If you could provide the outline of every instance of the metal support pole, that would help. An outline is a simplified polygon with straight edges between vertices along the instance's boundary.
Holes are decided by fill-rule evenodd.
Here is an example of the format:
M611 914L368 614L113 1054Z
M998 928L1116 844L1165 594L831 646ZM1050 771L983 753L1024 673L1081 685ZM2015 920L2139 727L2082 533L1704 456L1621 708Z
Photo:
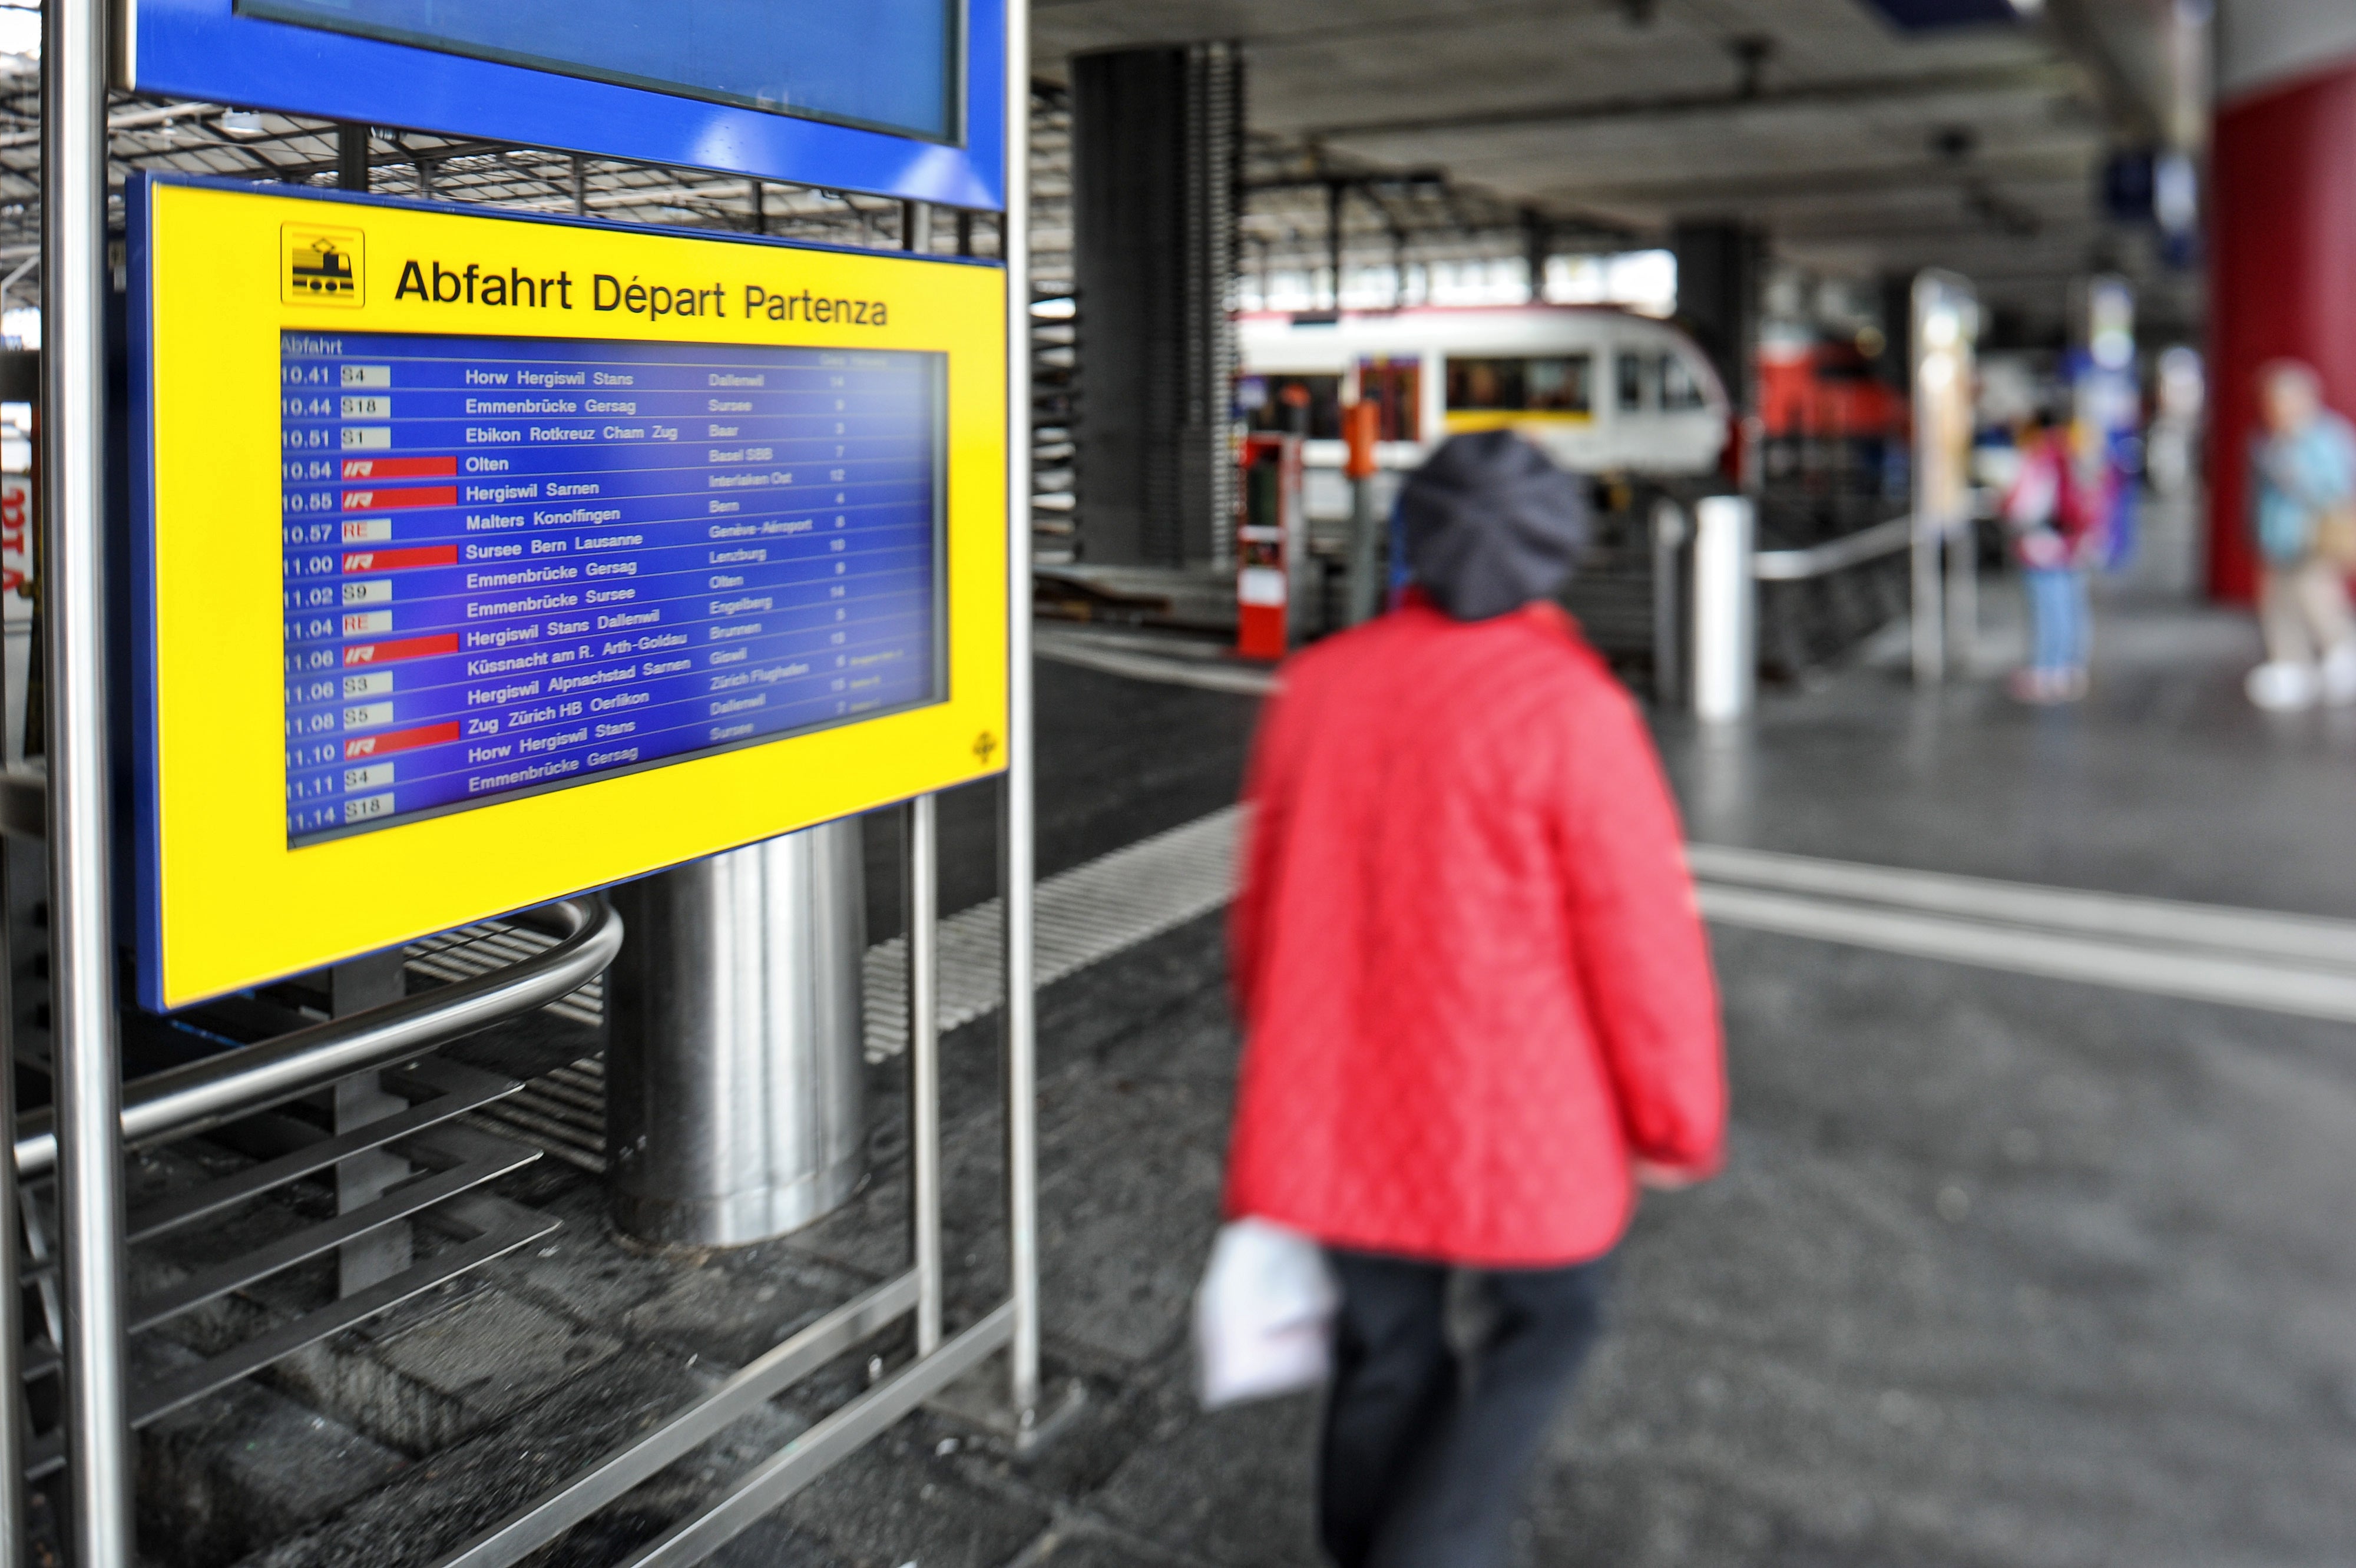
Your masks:
M1912 664L1915 682L1931 685L1944 679L1941 559L1943 532L1939 519L1925 516L1917 510L1912 548L1911 600Z
M766 188L764 180L756 178L749 182L748 198L752 229L755 234L766 235L769 231L766 210Z
M1967 516L1954 520L1946 540L1946 566L1945 640L1948 658L1959 678L1969 680L1977 631L1977 583L1976 532L1972 520Z
M1352 510L1346 582L1347 588L1346 624L1355 627L1374 618L1382 607L1383 572L1380 560L1385 521L1377 514L1372 476L1351 478Z
M402 950L397 948L333 965L328 972L331 1015L345 1018L397 1002L405 994L405 961ZM405 1221L381 1227L338 1248L338 1294L348 1297L404 1271L412 1262L414 1236ZM412 1173L409 1161L383 1147L339 1160L335 1167L338 1213L348 1213L373 1202ZM380 1071L368 1071L339 1080L331 1090L333 1130L345 1133L409 1109L410 1101L383 1089Z
M27 1524L24 1482L27 1431L21 1369L25 1328L18 1237L19 1193L14 1159L0 1154L0 1568L20 1568ZM16 957L6 939L10 922L0 918L0 1125L13 1144L16 1127L15 1066L16 1060L15 976ZM15 891L5 886L16 870L0 857L0 908L7 907Z
M929 1355L941 1344L943 1304L939 1053L937 1022L937 797L928 792L911 800L905 821L905 854L909 1031L908 1122L912 1244L917 1289L915 1326L917 1355Z
M1664 709L1677 706L1684 701L1684 588L1681 564L1689 530L1684 509L1665 495L1655 501L1650 518L1653 566L1655 699Z
M108 303L105 10L100 0L50 0L43 11L44 467L45 615L54 1051L64 1298L65 1425L75 1568L127 1568L133 1558L132 1487L125 1380L123 1208L109 848L103 566L105 454L104 313Z
M917 201L906 201L902 204L902 249L910 252L929 252L931 243L931 206L927 203Z
M583 156L576 154L571 157L573 208L575 216L585 216L587 211L587 172L586 160Z
M1344 625L1355 627L1378 614L1383 599L1381 563L1384 522L1377 515L1374 488L1377 467L1376 450L1379 409L1362 393L1361 397L1342 411L1346 449L1345 473L1351 485L1352 509L1345 583Z
M338 124L337 134L338 188L346 190L365 191L370 188L370 162L369 130L366 125Z
M1012 1325L1009 1350L1010 1394L1018 1430L1035 1423L1040 1397L1033 940L1033 815L1032 588L1030 509L1031 461L1030 287L1028 220L1030 85L1029 8L1016 5L1007 9L1004 259L1008 392L1007 493L1008 727L1003 801L1005 1133Z
M1338 178L1326 181L1327 205L1326 238L1332 288L1331 306L1337 314L1342 306L1344 236L1344 227L1346 184Z

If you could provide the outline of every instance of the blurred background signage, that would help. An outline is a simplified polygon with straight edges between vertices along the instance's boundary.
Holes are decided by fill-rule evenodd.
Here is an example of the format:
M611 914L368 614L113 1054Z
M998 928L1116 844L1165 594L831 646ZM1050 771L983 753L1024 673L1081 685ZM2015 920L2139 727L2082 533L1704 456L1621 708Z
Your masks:
M493 139L981 209L1003 208L1002 0L864 0L854 6L791 0L748 5L730 0L531 0L463 8L424 0L128 0L121 85L145 93L228 102L369 124Z

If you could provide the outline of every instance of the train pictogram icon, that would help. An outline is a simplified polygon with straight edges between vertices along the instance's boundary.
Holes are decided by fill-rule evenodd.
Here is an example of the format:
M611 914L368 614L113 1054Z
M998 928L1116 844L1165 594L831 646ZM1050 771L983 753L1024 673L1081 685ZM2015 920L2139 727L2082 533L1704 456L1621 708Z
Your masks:
M339 250L334 241L321 235L293 253L290 259L289 284L294 289L328 295L357 292L358 284L349 258Z

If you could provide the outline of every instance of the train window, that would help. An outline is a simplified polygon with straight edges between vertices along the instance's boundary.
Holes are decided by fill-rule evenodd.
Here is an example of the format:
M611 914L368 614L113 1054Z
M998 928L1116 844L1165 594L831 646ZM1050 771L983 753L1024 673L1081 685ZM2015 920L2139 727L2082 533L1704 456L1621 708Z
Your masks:
M1672 353L1661 356L1661 406L1667 410L1691 410L1706 407L1707 401L1701 383L1690 368L1679 356Z
M1639 412L1647 404L1646 388L1649 379L1647 363L1644 358L1633 352L1622 352L1616 356L1617 407L1623 412Z
M1251 431L1301 434L1313 439L1341 439L1340 408L1342 377L1337 374L1272 374L1238 379L1237 405ZM1257 403L1248 383L1259 382Z
M1583 354L1522 358L1450 358L1447 362L1447 406L1452 412L1533 412L1586 413L1591 411L1592 357Z
M1420 360L1416 358L1391 359L1378 357L1361 360L1358 370L1359 397L1373 403L1378 408L1376 439L1387 442L1419 440L1419 406Z

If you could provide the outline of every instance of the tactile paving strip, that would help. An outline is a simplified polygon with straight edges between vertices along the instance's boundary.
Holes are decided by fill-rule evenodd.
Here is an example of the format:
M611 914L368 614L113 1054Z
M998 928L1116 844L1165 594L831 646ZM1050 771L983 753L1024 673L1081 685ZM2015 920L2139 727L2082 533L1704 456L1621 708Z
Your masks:
M1033 982L1043 987L1218 908L1232 896L1243 809L1233 806L1131 844L1041 882L1036 891ZM594 1056L533 1080L523 1090L468 1116L487 1127L586 1170L603 1171L604 1067ZM1002 999L1002 899L993 898L952 915L938 925L938 1027L945 1033L996 1010ZM457 979L524 957L552 940L537 933L487 921L411 946L410 967L440 979ZM907 1033L906 939L898 936L868 948L863 961L864 1047L869 1061L880 1061L905 1051ZM603 1017L603 982L594 982L552 1005L551 1009L593 1026Z

